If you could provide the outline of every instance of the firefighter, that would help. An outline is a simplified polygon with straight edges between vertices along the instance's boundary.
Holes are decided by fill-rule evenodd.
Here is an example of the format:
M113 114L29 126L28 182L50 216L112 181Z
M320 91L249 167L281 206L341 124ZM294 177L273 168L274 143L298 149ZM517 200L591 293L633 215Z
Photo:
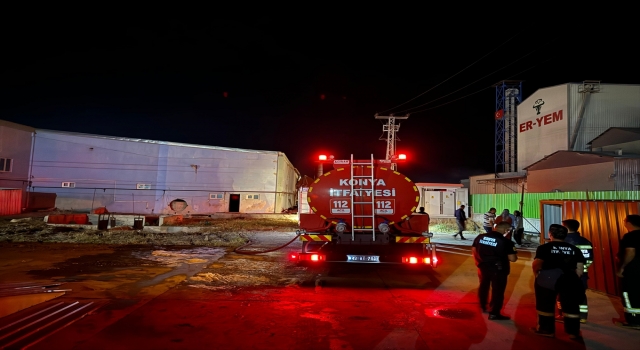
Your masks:
M619 264L617 276L621 278L622 300L626 322L617 324L625 328L640 329L640 251L640 215L633 214L626 217L624 225L628 232L623 237L620 243L619 253L618 258Z
M568 232L565 242L572 244L581 250L586 261L581 279L585 292L588 287L588 268L593 262L593 248L592 243L578 232L580 225L579 221L572 219L569 219L562 221L562 225L567 228ZM588 311L586 292L583 302L579 305L580 311L580 323L587 323ZM558 299L557 303L559 315L556 315L556 321L563 322L564 318L562 315L561 303Z
M556 301L559 296L564 318L564 329L572 340L582 341L580 330L580 322L579 305L584 299L584 289L580 277L584 271L585 259L580 249L564 241L568 233L568 229L555 223L549 226L549 234L551 241L538 247L532 266L533 272L536 277L534 286L536 299L536 308L538 316L538 326L532 329L535 334L547 337L555 337L555 329L554 314Z
M480 282L478 292L478 298L483 313L489 312L488 320L508 320L511 318L500 313L504 302L504 292L506 288L507 280L510 270L510 262L517 261L517 252L512 242L504 237L504 233L512 227L509 223L503 222L496 226L495 231L485 234L481 234L476 237L472 245L472 252L478 269L478 273ZM490 310L487 309L488 296L491 287L491 295Z

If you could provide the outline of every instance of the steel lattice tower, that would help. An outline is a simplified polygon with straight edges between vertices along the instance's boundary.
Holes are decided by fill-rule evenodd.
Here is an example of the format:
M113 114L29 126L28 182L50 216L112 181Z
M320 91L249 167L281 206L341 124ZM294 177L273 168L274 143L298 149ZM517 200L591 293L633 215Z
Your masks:
M495 173L510 172L517 172L517 107L522 100L522 81L506 80L495 84L496 90L495 129Z
M401 116L380 116L376 114L374 119L387 119L388 123L385 125L383 125L383 133L386 132L387 134L387 143L385 160L393 160L396 155L396 139L398 139L396 135L400 128L400 124L395 125L396 120L404 120L408 119L409 115ZM397 163L391 163L391 170L397 170Z

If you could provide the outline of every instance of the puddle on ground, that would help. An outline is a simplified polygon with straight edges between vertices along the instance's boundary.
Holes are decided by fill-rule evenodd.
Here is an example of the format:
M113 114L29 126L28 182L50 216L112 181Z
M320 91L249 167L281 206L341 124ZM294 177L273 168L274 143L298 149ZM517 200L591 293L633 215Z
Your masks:
M86 279L79 276L97 275L134 268L162 267L161 263L146 260L142 260L134 255L131 248L127 249L118 248L111 252L96 254L89 254L77 257L70 258L66 260L52 264L50 267L42 270L30 270L28 274L45 279L58 278L78 280ZM149 254L149 249L145 250L134 250L134 253L144 253ZM71 252L70 253L77 254L77 252Z
M206 272L198 275L190 278L190 282L220 283L230 285L254 285L258 284L262 285L267 284L271 282L271 278L264 276L252 276L233 274L222 274Z
M165 266L174 267L171 271L158 275L151 279L137 282L134 286L135 289L140 289L157 284L168 278L179 275L184 275L189 278L195 275L208 265L224 256L226 251L222 248L216 248L203 247L199 248L172 251L162 250L155 250L150 253L134 252L134 255L141 259L150 260L156 263L159 263Z
M40 278L66 282L83 282L98 283L114 281L114 284L106 285L101 288L105 290L114 288L123 282L135 291L166 281L175 276L183 275L189 278L195 275L208 265L224 256L227 251L223 248L200 247L184 249L167 247L157 250L133 248L119 248L112 252L71 258L54 264L46 269L28 271L30 275ZM156 275L152 272L159 268L170 271ZM129 285L131 280L137 281Z
M177 266L185 264L193 264L210 263L217 260L225 254L225 249L221 248L200 247L200 248L177 250L155 250L150 253L148 252L133 252L133 255L138 258L148 260L168 266Z

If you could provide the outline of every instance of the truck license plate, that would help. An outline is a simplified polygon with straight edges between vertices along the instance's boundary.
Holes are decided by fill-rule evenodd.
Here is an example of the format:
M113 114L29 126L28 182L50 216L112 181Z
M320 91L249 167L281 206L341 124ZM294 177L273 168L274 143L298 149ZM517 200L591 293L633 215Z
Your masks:
M371 255L347 255L347 262L364 262L375 263L379 263L379 256Z

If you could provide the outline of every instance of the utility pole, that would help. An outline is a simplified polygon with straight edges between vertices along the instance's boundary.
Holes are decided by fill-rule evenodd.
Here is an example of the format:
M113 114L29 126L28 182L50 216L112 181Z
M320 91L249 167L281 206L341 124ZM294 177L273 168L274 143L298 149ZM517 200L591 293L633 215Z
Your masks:
M383 132L387 133L386 141L387 139L386 155L385 160L393 160L396 155L396 134L399 130L400 124L396 125L395 122L397 120L405 120L409 118L409 114L402 116L380 116L377 114L374 115L375 119L387 119L388 121L386 125L383 125ZM392 162L391 166L392 170L397 170L397 164ZM380 141L385 139L381 136Z

